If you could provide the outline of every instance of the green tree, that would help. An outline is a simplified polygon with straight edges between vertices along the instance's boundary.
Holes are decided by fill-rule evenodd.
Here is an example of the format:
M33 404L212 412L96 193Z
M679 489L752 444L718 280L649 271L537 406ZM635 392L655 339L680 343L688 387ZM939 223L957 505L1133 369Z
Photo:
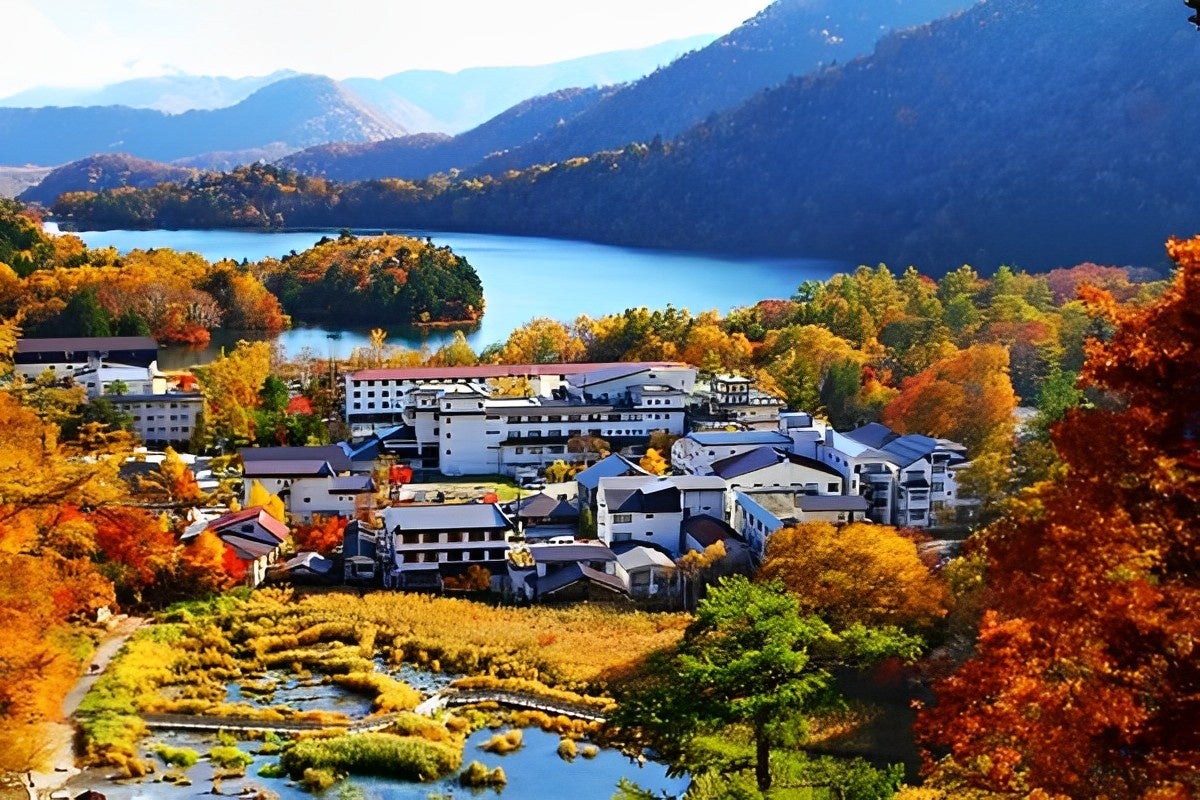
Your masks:
M797 601L777 582L758 584L736 575L711 586L676 651L660 655L651 667L650 686L640 686L623 700L615 716L618 723L639 729L664 742L674 742L682 747L699 734L712 733L732 724L746 726L753 732L755 781L761 792L771 787L770 748L794 737L806 713L837 706L839 699L832 687L831 667L896 654L913 657L917 646L915 640L894 631L878 631L857 626L838 635L816 616L801 617Z

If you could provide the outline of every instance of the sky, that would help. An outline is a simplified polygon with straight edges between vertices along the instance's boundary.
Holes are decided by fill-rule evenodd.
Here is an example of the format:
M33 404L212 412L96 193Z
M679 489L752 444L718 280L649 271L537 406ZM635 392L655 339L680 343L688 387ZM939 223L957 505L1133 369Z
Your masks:
M727 33L768 5L771 0L3 0L3 35L0 39L0 98L34 86L95 87L127 79L179 73L236 77L264 75L283 68L335 77L379 77L410 69L433 69L454 72L470 66L509 66L544 64L607 51L637 48L694 35Z

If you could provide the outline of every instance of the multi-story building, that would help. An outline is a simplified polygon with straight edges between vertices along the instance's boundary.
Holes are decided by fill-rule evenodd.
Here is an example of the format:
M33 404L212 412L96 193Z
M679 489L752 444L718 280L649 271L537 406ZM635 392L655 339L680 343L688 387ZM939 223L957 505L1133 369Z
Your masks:
M725 484L719 477L683 476L647 477L640 476L600 478L597 493L596 529L599 540L609 546L622 542L654 545L676 556L683 552L682 525L688 517L704 515L724 520Z
M411 428L421 467L435 467L445 475L508 474L542 468L556 460L570 460L574 445L586 448L589 438L604 438L613 449L646 442L652 432L663 431L678 435L684 431L684 398L694 383L694 370L682 364L636 363L615 365L539 365L497 368L466 368L434 371L368 371L348 377L347 420L353 427L381 424L382 409L356 409L354 405L388 404L389 420ZM493 397L481 377L527 377L522 371L529 371L531 391L527 396Z
M132 419L133 432L146 444L151 446L187 444L195 432L197 422L203 410L203 396L198 393L159 393L155 394L133 394L111 395L106 397L118 411L129 415Z
M462 573L471 565L478 564L497 576L506 571L506 557L510 539L516 532L514 523L497 504L432 504L428 505L405 505L386 508L379 512L385 531L382 540L384 569L383 574L384 585L389 588L441 588L443 577Z
M732 425L753 430L772 430L777 428L780 414L786 406L783 399L758 389L754 378L728 374L719 374L712 377L706 387L698 387L694 397L692 412L694 428Z
M706 431L688 433L673 443L671 450L671 463L673 468L695 475L711 474L711 464L715 461L739 455L761 447L774 447L786 450L791 450L792 441L786 434L776 431Z
M32 380L48 369L59 378L74 378L76 373L106 367L119 367L132 368L134 372L124 372L108 379L125 381L132 392L153 393L153 387L133 386L157 374L158 345L152 337L133 336L129 337L75 337L25 338L18 340L14 354L15 371ZM106 383L93 376L90 396L103 395Z
M615 377L641 376L639 382L673 386L689 394L694 384L694 370L679 362L633 362L628 363L606 363L507 365L485 365L454 367L394 368L361 370L345 375L345 416L353 436L366 436L378 428L387 428L402 424L413 425L415 419L407 412L418 407L436 409L436 397L439 392L466 389L491 395L490 382L505 380L524 380L529 396L551 398L564 392L569 376L595 375L594 383L584 379L582 389L609 391Z

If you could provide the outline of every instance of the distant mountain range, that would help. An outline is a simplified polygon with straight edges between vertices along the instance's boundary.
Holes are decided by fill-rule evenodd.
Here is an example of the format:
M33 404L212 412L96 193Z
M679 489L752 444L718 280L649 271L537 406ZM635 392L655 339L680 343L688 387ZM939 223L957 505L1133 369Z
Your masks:
M0 107L27 108L85 106L123 106L161 111L170 114L178 114L192 110L210 110L235 105L263 87L287 78L295 77L299 74L288 69L262 76L235 78L211 76L173 75L134 79L96 88L60 87L37 87L0 99Z
M382 78L350 78L339 82L407 131L454 133L469 130L529 98L569 88L613 85L636 80L687 52L708 45L716 35L703 35L669 41L643 48L609 52L545 65L471 68L454 73L428 70L408 70ZM176 114L194 110L211 110L236 105L268 85L299 75L284 69L265 76L234 78L207 76L173 75L129 80L97 88L38 87L0 99L0 108L29 108L85 106L124 106Z
M941 272L967 262L987 271L1003 262L1035 270L1087 262L1162 266L1164 240L1171 235L1192 235L1200 225L1200 158L1193 136L1200 124L1200 40L1172 4L1149 0L989 0L962 13L883 38L871 55L789 80L722 114L712 114L677 138L640 143L492 177L394 184L370 181L330 188L310 181L271 197L272 224L467 230L575 238L634 245L827 257ZM162 220L146 203L166 203L179 226L192 221L177 192L159 186L136 203L118 198L65 208L84 223L158 225ZM218 191L231 191L228 208L261 207L254 185L230 181ZM768 13L756 25L773 25Z
M706 46L717 37L705 35L670 41L644 48L610 52L540 66L470 68L454 73L425 70L404 71L381 79L351 78L344 80L344 84L411 131L457 133L472 129L525 100L571 88L601 87L635 81L678 58L682 54Z
M154 160L169 161L214 151L238 151L279 144L287 151L332 141L363 142L404 135L404 130L331 79L318 76L298 76L271 83L232 107L170 115L157 111L119 107L0 109L0 163L55 165L99 153L123 152Z
M966 262L988 270L1004 262L1036 270L1085 262L1164 265L1163 241L1170 235L1192 236L1200 227L1200 158L1194 139L1200 123L1200 39L1172 4L1146 0L988 0L967 12L882 39L873 55L786 82L658 147L637 148L529 177L447 189L437 201L396 208L377 224L459 228L669 247L802 254L943 271Z
M672 138L709 116L745 101L756 93L827 64L867 53L885 32L930 21L969 5L969 0L839 0L779 0L745 24L700 50L689 52L638 81L599 92L571 95L565 103L562 92L525 102L485 124L450 140L431 141L426 137L345 147L324 145L284 159L279 163L307 174L345 180L385 177L418 178L455 168L471 175L491 174L588 155L600 150L624 147L628 143ZM419 83L401 89L409 96L421 96ZM434 95L435 79L425 90Z

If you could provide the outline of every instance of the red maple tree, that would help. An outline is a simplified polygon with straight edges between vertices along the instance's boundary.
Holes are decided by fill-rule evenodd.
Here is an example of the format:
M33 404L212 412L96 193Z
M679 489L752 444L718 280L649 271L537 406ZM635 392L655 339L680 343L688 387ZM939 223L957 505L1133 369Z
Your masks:
M1100 408L1073 411L1052 431L1056 448L1069 469L1062 481L1038 485L1015 501L1013 511L978 538L989 562L987 604L975 656L936 688L937 705L921 713L917 731L927 746L947 755L939 773L991 791L1019 793L1038 790L1072 798L1186 798L1200 796L1200 543L1197 539L1200 486L1200 240L1168 242L1168 251L1179 267L1173 287L1155 304L1141 309L1123 308L1106 292L1084 287L1085 299L1118 326L1110 343L1091 342L1081 382L1102 394Z

